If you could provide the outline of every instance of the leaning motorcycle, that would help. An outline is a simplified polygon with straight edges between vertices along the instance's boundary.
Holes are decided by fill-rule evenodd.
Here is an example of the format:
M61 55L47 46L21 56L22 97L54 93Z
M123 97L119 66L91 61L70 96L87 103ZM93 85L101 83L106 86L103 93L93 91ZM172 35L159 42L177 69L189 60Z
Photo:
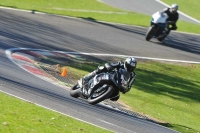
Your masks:
M148 41L153 38L159 39L158 40L162 38L163 40L165 38L163 38L166 34L165 33L167 26L167 21L166 21L168 17L166 13L163 13L157 12L152 15L151 25L148 30L146 34L146 40Z
M88 103L92 104L96 104L106 99L111 99L109 100L115 101L119 99L119 94L120 90L121 92L123 91L122 89L123 87L127 87L128 83L127 82L130 77L129 73L123 69L119 69L119 71L116 70L114 71L103 73L98 74L92 78L86 83L82 84L82 79L78 80L78 83L72 87L70 91L70 95L75 98L81 97L82 98L87 99Z

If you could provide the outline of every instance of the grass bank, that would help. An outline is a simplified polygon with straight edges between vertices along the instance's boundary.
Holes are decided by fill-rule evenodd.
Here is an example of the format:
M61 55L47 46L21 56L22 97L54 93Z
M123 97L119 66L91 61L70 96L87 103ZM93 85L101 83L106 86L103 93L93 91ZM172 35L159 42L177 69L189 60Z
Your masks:
M189 1L185 0L161 0L164 2L168 4L168 5L172 5L173 3L177 3L179 6L179 10L200 21L200 16L199 14L200 10L200 6L199 2L200 2L199 0L189 0L191 1L187 0Z
M91 125L74 119L55 112L54 112L24 101L22 101L11 96L8 96L0 92L0 132L3 133L23 133L27 132L36 133L73 133L80 133L78 132L85 133L111 133L111 132Z
M139 63L138 66L137 73L138 75L132 91L126 95L122 95L121 99L135 110L151 116L158 119L162 120L168 123L170 123L169 127L174 129L183 133L196 133L200 132L200 119L196 116L200 115L200 82L199 83L200 75L200 65L177 65L161 63L154 62L152 63Z
M130 92L124 95L122 93L120 100L121 101L131 107L133 111L139 112L145 115L152 117L167 123L163 125L178 131L184 133L200 133L200 120L198 116L200 115L200 81L199 83L200 75L200 65L184 64L170 64L155 62L148 62L138 62L138 66L136 70L137 78ZM67 66L69 75L73 74L73 78L77 79L97 68L97 64L89 65L84 64L80 64L75 66Z
M76 17L94 20L121 23L126 24L143 26L148 27L151 19L151 16L149 16L132 12L129 12L115 8L112 7L97 1L98 0L61 0L57 1L43 0L28 0L30 1L24 0L17 1L13 0L8 0L4 1L1 1L0 5L14 8L30 10L34 11L47 12L45 13L57 14ZM200 34L200 25L198 25L182 21L178 21L178 31L196 33ZM199 4L192 4L197 8L199 8Z

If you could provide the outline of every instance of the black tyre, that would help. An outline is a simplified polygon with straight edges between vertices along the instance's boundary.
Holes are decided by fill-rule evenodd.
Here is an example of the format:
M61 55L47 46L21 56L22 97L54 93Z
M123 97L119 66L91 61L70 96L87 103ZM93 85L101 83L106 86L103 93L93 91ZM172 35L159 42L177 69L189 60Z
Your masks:
M105 88L102 92L99 92L97 93L95 90L90 97L88 99L88 103L93 104L93 105L98 103L110 97L110 96L113 92L114 89L112 89L114 88L109 86ZM97 94L101 93L100 95Z
M77 98L81 96L79 95L81 90L80 89L79 85L77 84L73 86L70 91L70 96L75 97L73 98Z
M160 38L158 38L158 41L162 42L166 37L166 35Z
M146 34L146 40L149 41L152 37L154 35L155 29L153 24L148 30Z
M120 97L120 95L118 95L109 99L112 101L117 101Z
M111 96L110 95L110 100L113 101L117 101L120 97L119 90L114 90Z

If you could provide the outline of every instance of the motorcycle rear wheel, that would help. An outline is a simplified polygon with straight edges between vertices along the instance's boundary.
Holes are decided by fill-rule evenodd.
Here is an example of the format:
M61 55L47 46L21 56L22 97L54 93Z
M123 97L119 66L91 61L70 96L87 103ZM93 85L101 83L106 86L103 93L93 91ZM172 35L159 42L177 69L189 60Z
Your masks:
M109 86L110 87L105 88L107 89L103 91L105 92L102 92L102 94L98 96L94 96L99 94L95 92L91 93L93 94L88 98L88 101L87 99L88 103L93 104L93 105L98 103L110 97L110 96L113 92L114 88Z

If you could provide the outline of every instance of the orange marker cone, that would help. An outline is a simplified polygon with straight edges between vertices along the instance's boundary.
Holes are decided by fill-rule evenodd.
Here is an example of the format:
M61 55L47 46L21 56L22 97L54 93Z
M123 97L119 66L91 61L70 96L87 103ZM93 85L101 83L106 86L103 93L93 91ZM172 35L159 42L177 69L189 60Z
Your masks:
M61 76L65 77L67 74L67 69L65 67L62 72Z

